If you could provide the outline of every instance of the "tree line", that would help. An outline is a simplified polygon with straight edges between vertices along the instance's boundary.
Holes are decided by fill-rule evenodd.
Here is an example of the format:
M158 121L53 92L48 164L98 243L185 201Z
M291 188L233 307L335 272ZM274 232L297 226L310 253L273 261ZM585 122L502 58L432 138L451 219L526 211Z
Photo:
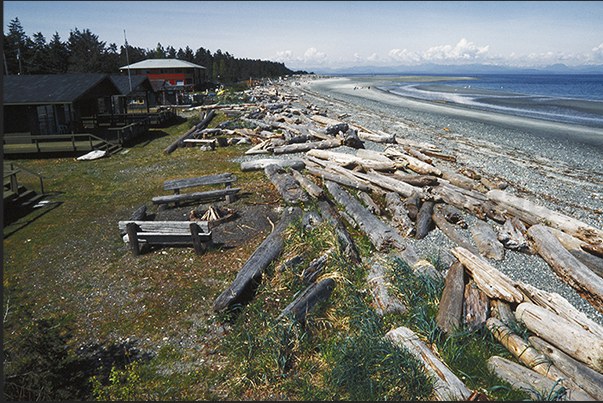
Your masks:
M14 18L8 25L8 33L4 33L4 74L17 75L87 73L95 73L118 74L120 67L147 59L176 58L200 65L206 68L206 79L215 83L233 83L245 80L296 74L308 74L304 71L292 71L282 63L253 59L241 59L219 49L213 53L201 47L194 51L189 47L176 49L171 46L163 47L159 42L155 49L146 49L129 45L118 46L114 43L108 44L88 29L80 30L76 28L71 30L68 40L62 41L57 31L48 42L41 32L35 33L31 37L27 36L18 18Z

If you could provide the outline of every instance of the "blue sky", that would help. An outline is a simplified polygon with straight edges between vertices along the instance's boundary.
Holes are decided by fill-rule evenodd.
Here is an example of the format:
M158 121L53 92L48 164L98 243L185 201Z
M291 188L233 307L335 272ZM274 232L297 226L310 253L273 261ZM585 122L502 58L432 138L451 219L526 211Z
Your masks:
M377 66L415 65L422 63L454 64L479 63L529 67L563 63L572 66L587 64L603 64L603 1L470 2L354 1L266 1L26 1L4 1L4 33L11 20L18 17L28 37L40 31L49 40L56 31L65 42L73 29L88 29L108 44L123 45L125 29L129 45L153 50L159 42L165 47L171 45L177 50L189 46L193 51L201 47L214 52L219 49L236 57L278 61L293 69L333 68L372 65Z

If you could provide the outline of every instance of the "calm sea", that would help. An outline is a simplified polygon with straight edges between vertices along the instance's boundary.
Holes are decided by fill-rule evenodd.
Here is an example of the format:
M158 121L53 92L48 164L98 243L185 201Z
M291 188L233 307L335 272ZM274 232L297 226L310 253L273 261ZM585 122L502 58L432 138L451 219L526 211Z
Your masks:
M597 127L603 127L603 75L571 75L529 74L523 75L514 74L510 75L470 75L471 80L457 79L427 83L397 81L390 81L378 86L382 89L404 96L428 101L443 102L465 107L561 122Z

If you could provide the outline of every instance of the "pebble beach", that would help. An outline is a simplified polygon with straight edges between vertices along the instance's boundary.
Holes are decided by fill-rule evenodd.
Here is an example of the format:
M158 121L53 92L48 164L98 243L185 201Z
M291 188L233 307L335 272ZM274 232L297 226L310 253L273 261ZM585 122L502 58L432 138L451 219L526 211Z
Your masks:
M379 77L317 77L281 80L276 85L279 92L297 99L292 103L301 108L311 104L326 112L328 117L355 124L373 131L380 131L413 140L432 143L458 159L454 164L438 160L436 165L446 168L463 166L490 177L497 176L509 183L506 191L577 219L597 228L603 228L603 129L514 116L407 98L378 89ZM558 293L597 323L603 324L603 315L559 278L542 258L508 250L503 261L489 261L493 266L514 280L524 282L546 291ZM438 251L444 254L455 244L436 228L420 241L410 240L417 252L425 256ZM366 141L364 147L379 151L383 150L383 144ZM470 227L478 219L468 213L465 218ZM470 230L461 230L470 241ZM490 220L490 224L497 230L500 225ZM419 80L431 81L430 77L420 77ZM342 146L335 151L345 151L346 146ZM288 155L287 158L295 158L301 155ZM253 157L245 156L240 161Z

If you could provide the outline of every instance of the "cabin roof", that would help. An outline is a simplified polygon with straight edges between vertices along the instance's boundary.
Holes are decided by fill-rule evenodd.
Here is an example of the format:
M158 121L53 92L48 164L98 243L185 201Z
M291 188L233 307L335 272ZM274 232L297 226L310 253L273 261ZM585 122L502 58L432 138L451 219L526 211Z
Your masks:
M5 75L3 78L3 102L5 105L10 104L38 104L71 103L81 98L85 98L86 93L101 83L105 80L109 82L109 86L112 90L106 95L119 95L120 91L107 74L81 74L32 75Z
M205 67L186 61L178 59L149 59L120 67L120 69L146 69L169 68L197 68L206 69Z
M133 75L129 77L126 75L111 75L110 77L113 82L119 89L122 95L127 95L133 93L144 91L155 91L148 77L141 75ZM132 91L130 91L130 79L132 86Z

